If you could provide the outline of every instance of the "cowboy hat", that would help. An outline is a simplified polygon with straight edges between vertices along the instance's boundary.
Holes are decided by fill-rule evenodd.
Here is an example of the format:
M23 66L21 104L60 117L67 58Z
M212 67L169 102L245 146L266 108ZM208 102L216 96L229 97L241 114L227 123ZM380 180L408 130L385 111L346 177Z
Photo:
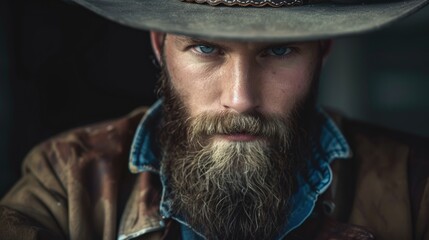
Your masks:
M383 27L418 10L427 4L428 0L389 0L358 2L351 3L325 0L314 2L306 0L71 0L105 17L121 24L140 29L158 31L204 38L256 41L299 41L330 38L361 33Z

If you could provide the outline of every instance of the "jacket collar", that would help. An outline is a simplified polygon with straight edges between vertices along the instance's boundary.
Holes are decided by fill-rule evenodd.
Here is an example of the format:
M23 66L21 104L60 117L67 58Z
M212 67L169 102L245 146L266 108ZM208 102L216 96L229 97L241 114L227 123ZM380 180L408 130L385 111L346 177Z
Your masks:
M148 233L160 232L158 230L163 230L165 227L164 221L159 213L159 204L161 199L160 194L161 184L159 180L159 176L149 171L140 173L134 185L133 190L127 202L119 227L118 240L129 240Z

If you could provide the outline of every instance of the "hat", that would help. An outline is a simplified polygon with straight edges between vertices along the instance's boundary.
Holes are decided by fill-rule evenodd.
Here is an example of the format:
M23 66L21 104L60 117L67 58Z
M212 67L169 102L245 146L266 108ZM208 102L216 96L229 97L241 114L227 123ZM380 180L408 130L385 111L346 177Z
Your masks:
M423 7L429 0L368 0L364 2L356 2L320 0L171 0L71 0L109 19L124 25L140 29L151 30L191 36L199 38L207 38L233 40L260 41L300 41L330 38L361 33L380 28L408 15Z

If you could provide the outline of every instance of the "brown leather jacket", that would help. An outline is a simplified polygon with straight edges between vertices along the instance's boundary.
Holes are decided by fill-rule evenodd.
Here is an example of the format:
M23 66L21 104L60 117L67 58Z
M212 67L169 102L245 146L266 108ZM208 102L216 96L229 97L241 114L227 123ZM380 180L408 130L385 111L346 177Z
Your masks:
M162 219L159 214L160 188L159 176L149 172L133 175L128 171L128 160L130 145L136 128L146 109L140 109L121 119L73 130L51 139L36 147L25 159L22 178L0 202L0 239L70 239L75 240L98 239L131 239L138 236L138 239L180 239L178 224L172 221ZM330 188L319 200L315 211L311 218L289 235L287 239L371 239L402 240L410 239L429 240L429 153L427 141L402 136L335 117L338 124L348 140L354 153L353 161L333 161L334 180Z

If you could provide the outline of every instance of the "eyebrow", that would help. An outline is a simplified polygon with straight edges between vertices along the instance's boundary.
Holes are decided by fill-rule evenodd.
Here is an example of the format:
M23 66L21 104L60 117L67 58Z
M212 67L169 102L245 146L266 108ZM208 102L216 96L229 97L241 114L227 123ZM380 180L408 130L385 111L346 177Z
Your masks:
M199 44L212 46L226 50L230 49L229 48L223 44L216 43L209 40L205 40L193 37L179 36L177 36L175 40L175 44L178 45L187 45L191 44L191 45L195 44Z
M176 36L176 37L175 41L176 45L187 45L192 44L190 45L197 44L208 45L226 50L228 50L231 48L224 44L212 42L209 40L205 40L194 37L180 36ZM288 46L293 45L300 44L300 42L278 42L266 43L260 42L264 44L262 45L261 45L260 49L266 49L275 47Z

